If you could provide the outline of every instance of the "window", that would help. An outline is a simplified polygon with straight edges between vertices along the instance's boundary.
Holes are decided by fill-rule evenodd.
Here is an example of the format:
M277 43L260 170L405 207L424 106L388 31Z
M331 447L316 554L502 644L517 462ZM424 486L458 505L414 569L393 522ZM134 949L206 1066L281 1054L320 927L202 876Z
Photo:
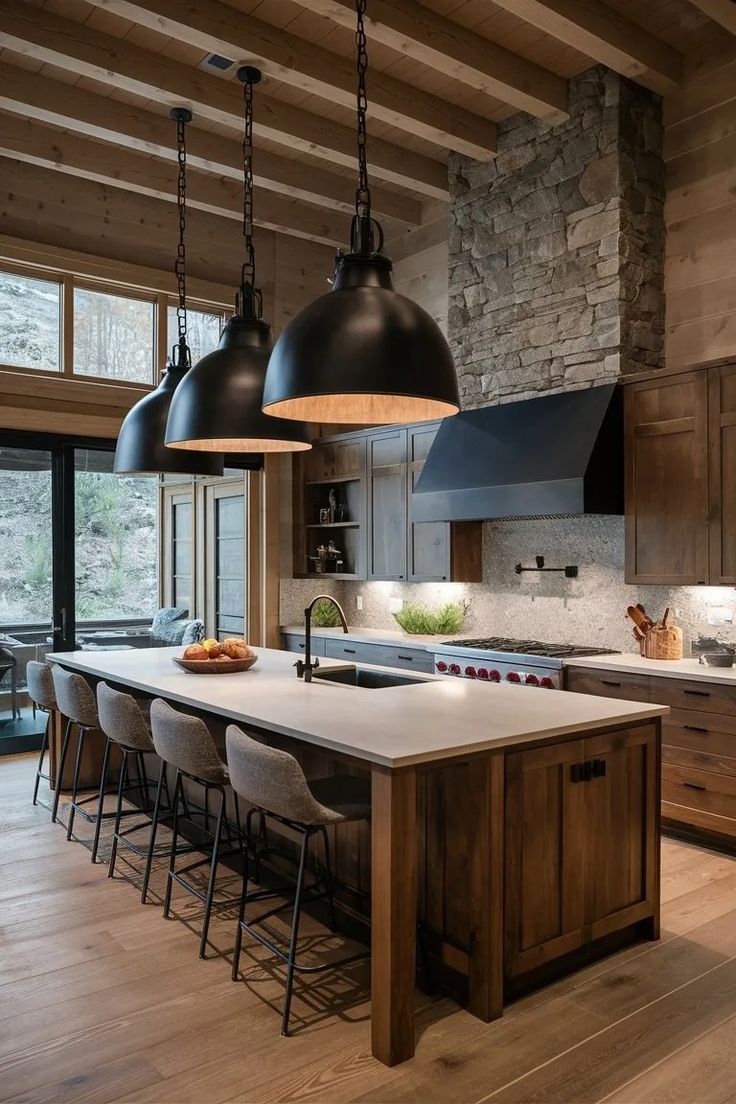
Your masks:
M193 504L191 498L187 499L183 496L177 496L172 499L171 512L171 549L172 581L171 600L173 607L186 608L189 612L194 608L192 591L193 571L193 543L192 539L193 521Z
M74 334L73 345L74 373L147 384L153 383L155 357L154 350L154 303L122 296L75 287L73 320Z
M60 307L61 299L59 282L16 275L8 272L0 272L0 364L50 371L60 371Z
M0 634L3 630L3 623L40 622L50 625L52 616L52 498L51 454L46 451L21 448L0 448Z
M211 313L198 310L187 309L187 337L193 364L217 347L223 322L222 313ZM176 308L168 306L168 324L167 353L170 357L172 348L178 342L178 334Z
M235 635L243 636L245 632L245 496L241 493L215 498L215 547L214 551L215 595L215 635L219 638Z

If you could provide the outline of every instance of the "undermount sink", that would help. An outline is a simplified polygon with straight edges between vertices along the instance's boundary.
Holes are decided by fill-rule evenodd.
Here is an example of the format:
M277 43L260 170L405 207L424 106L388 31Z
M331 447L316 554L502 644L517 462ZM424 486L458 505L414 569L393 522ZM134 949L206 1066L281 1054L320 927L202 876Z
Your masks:
M429 681L409 675L388 673L353 666L328 669L317 669L312 671L312 679L364 688L385 688L409 685Z

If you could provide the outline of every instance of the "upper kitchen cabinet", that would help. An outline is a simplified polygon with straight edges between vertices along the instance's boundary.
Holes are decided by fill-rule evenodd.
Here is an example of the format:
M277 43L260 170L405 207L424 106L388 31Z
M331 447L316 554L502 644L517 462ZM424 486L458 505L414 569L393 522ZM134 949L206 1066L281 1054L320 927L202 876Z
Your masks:
M406 460L407 434L404 427L369 436L367 441L368 501L368 579L405 581L407 575L407 469Z
M627 386L625 398L626 475L626 581L632 583L689 585L709 582L708 512L708 374L702 370L650 379Z
M736 586L736 363L716 365L708 371L709 407L710 553L710 583Z

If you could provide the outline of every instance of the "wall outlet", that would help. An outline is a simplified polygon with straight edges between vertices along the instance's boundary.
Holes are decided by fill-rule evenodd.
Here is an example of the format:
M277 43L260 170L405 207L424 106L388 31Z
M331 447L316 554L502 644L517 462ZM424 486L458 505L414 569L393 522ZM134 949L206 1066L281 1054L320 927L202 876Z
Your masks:
M389 599L389 612L393 614L401 611L403 607L403 599L397 597L393 597Z
M709 625L718 626L729 625L733 623L734 609L730 606L714 606L707 606L707 621Z
M356 597L356 608L359 612L363 610L363 600L362 595L358 594Z

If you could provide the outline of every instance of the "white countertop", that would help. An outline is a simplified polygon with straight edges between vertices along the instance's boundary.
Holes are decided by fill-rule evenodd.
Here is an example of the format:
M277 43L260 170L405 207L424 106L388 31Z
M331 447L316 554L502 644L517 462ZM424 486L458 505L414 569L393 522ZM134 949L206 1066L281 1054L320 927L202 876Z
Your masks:
M321 628L312 626L311 631L312 637L332 637L360 643L394 645L432 652L435 646L456 639L467 639L468 634L431 635L409 634L400 630L361 628L350 629L346 635L340 627ZM304 624L297 626L286 626L280 628L281 634L291 634L304 636L305 632Z
M712 682L736 686L736 667L726 668L707 667L694 658L667 661L647 659L635 653L616 655L608 655L565 660L564 667L581 667L599 670L608 670L628 673L690 679L699 681Z
M172 662L172 655L182 654L180 647L115 651L51 653L48 657L68 667L239 722L278 732L380 765L399 767L591 730L600 727L649 719L669 713L667 707L505 684L480 684L468 679L413 675L423 683L376 690L314 681L309 685L295 676L293 653L260 648L258 662L249 672L215 675L197 675L186 672ZM350 666L322 660L321 669Z

